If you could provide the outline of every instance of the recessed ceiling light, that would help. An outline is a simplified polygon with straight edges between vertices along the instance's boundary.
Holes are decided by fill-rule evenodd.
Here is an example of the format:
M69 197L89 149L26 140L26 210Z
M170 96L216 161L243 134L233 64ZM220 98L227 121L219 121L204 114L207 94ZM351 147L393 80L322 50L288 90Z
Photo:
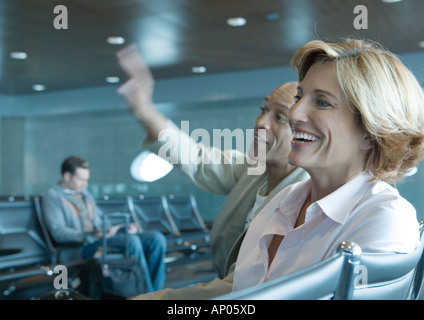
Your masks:
M120 79L119 77L113 76L109 76L105 78L105 80L107 83L111 83L111 84L115 83L119 83Z
M25 52L13 51L15 52L11 52L10 55L11 58L17 60L23 60L27 59L28 56L26 52Z
M42 84L34 84L32 87L33 90L36 91L40 92L46 90L46 86Z
M195 73L199 73L197 74L204 73L207 71L206 67L202 66L194 66L196 67L192 67L192 72Z
M234 17L227 19L227 25L231 26L232 27L239 27L244 26L247 22L245 18L241 17Z
M382 2L387 3L393 3L402 2L402 0L382 0Z
M120 45L124 43L125 43L125 38L124 38L120 36L110 36L112 37L108 37L107 40L108 43L114 45Z
M272 21L280 19L280 14L276 12L272 12L265 15L266 20L271 21Z
M424 41L420 41L418 44L418 45L420 48L424 48Z

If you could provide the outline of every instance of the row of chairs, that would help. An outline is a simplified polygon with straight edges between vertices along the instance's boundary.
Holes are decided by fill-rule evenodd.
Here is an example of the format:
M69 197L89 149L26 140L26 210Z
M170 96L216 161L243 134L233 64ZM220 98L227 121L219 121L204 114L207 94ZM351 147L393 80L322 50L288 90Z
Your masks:
M177 197L172 195L168 196L148 197L141 195L137 197L130 196L122 197L113 197L105 196L99 199L96 199L96 203L105 214L116 212L129 213L132 219L140 229L141 232L151 230L156 230L160 231L166 236L168 245L167 249L168 253L177 252L183 252L188 255L195 255L202 250L209 247L209 230L204 221L199 211L194 195L182 196Z
M354 243L345 242L341 243L335 255L313 266L265 283L216 298L216 300L348 300L424 300L424 256L423 252L424 244L424 224L422 220L420 227L421 244L412 252L407 254L391 253L384 254L380 253L362 253L360 247Z
M234 300L243 299L395 299L405 299L422 300L424 296L423 284L424 266L423 249L424 245L423 222L420 223L421 244L414 252L407 254L363 254L357 245L344 243L336 255L312 267L251 288L216 298L221 300L228 299ZM54 247L43 222L40 204L40 198L37 196L29 198L0 199L0 299L17 297L13 295L22 285L28 288L29 284L36 290L34 283L40 282L47 283L52 287L53 268L57 262ZM132 215L136 213L142 227L147 230L160 224L170 240L171 246L179 246L183 249L187 247L189 239L200 239L189 234L203 229L199 234L205 236L201 241L205 242L207 238L207 230L195 213L184 214L190 221L185 226L198 226L194 228L182 228L183 222L173 218L178 210L173 205L177 203L188 203L180 199L160 197L160 207L157 199L125 197L126 208ZM99 200L99 204L106 212L121 211L124 199L106 198ZM46 287L42 286L39 292L26 292L21 298L36 296L45 292ZM142 204L155 203L160 215L154 210L149 211ZM358 271L367 272L361 276L367 281L363 283L355 283L360 275ZM79 265L77 261L75 264L66 264L69 270ZM190 203L191 208L196 207L195 203ZM158 222L157 217L162 215L162 219ZM121 201L121 207L116 205Z
M2 202L0 199L0 270L8 270L13 271L22 267L26 266L46 264L52 262L53 257L49 243L49 239L43 229L43 225L40 221L41 215L40 198L37 196L29 198L5 198Z
M59 264L65 265L69 272L78 273L87 261L75 260L61 260L61 251L69 249L74 250L78 247L57 245L51 238L44 221L40 195L30 197L6 197L0 198L0 299L17 298L22 299L31 298L45 292L47 286L53 288L54 267ZM159 197L128 197L115 198L105 197L97 199L99 207L107 214L113 212L129 213L134 220L138 222L142 230L148 230L155 229L163 232L168 240L168 252L182 252L181 256L186 257L187 253L191 256L198 253L202 247L209 247L209 231L200 215L194 196L190 195L186 197L163 196ZM32 292L27 290L30 283L35 289L39 283L39 291ZM21 289L25 291L25 294L16 295ZM167 261L173 261L171 255Z
M0 198L0 300L7 299L20 299L24 300L39 297L47 291L54 289L53 281L55 262L55 252L44 224L41 209L40 197L20 197L11 196ZM68 265L70 273L73 269L73 265Z

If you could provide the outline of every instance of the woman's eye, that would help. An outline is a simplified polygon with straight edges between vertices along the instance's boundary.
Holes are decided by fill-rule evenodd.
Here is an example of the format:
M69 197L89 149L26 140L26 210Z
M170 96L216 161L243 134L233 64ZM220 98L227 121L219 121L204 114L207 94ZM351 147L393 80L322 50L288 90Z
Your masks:
M267 112L266 108L262 107L259 109L262 111L260 111L262 114Z
M317 100L317 102L316 103L319 108L326 108L331 107L333 106L329 103L323 100Z
M301 97L298 95L297 95L293 98L295 98L295 102L296 102L300 101Z

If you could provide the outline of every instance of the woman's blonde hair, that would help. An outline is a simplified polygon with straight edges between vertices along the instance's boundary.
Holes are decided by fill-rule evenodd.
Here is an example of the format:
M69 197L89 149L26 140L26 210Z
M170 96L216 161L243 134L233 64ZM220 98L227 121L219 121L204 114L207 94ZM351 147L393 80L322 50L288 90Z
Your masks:
M395 182L401 178L412 168L418 165L424 155L424 96L422 88L410 70L401 62L397 56L375 43L368 40L348 39L341 43L327 43L317 40L309 42L297 50L292 59L291 65L298 70L300 83L303 79L310 67L317 62L325 63L330 62L334 63L340 85L345 95L355 108L354 112L358 123L368 132L369 136L374 142L374 146L367 155L365 161L365 170L370 170L374 176L373 180L380 180L388 182Z

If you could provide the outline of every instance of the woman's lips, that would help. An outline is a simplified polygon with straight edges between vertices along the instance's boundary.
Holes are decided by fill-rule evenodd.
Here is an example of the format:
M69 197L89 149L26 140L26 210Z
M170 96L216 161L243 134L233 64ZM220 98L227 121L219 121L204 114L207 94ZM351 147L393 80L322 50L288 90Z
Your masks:
M299 146L309 145L313 143L314 143L320 139L319 136L316 135L310 132L296 128L293 128L292 131L293 138L292 140L292 144Z

